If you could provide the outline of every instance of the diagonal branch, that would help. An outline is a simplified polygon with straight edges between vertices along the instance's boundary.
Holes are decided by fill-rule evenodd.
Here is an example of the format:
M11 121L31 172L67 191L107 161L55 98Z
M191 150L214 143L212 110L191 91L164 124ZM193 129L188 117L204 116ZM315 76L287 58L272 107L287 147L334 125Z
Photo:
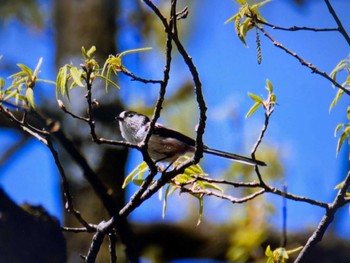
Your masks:
M264 34L262 35L266 36L273 44L273 45L283 50L298 60L301 64L302 65L307 67L311 69L312 73L315 73L321 76L330 81L333 85L342 90L347 94L350 95L350 91L334 80L325 72L320 71L316 66L300 57L300 56L283 45L275 40L261 25L257 24L254 25Z
M329 1L330 0L325 0L325 2L327 6L329 11L333 17L336 22L338 26L338 30L343 36L349 45L350 45L350 38L342 24L335 11Z
M333 220L336 212L344 205L346 204L345 200L345 196L348 189L350 185L350 169L341 188L338 192L332 204L330 204L326 212L318 226L313 233L311 237L310 237L300 253L295 261L297 263L302 262L306 262L307 256L310 252L316 245L317 243L321 242L322 239L326 231Z

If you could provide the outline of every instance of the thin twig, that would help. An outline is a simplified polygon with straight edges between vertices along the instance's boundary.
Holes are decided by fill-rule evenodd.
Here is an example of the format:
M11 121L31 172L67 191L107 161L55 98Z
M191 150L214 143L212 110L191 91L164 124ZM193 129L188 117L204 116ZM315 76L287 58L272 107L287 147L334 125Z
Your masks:
M109 247L110 259L110 263L116 263L117 261L116 247L117 239L116 233L113 231L111 232L110 232L108 236L109 238Z
M332 6L329 1L330 0L325 0L325 2L327 6L328 9L336 22L338 26L338 31L342 34L346 41L347 41L348 45L350 45L350 37L347 33L341 22Z
M159 84L163 82L163 80L159 80L145 79L137 76L133 73L127 70L122 67L121 70L122 70L121 72L128 76L132 78L133 81L137 81L147 84L149 83L154 84Z
M185 192L190 194L193 195L202 195L213 196L230 201L232 203L244 203L251 200L264 193L265 193L265 189L261 189L257 191L254 193L242 198L235 198L235 197L214 191L213 191L206 189L192 189L180 186L178 186L181 192Z
M59 158L58 154L53 145L50 137L48 137L47 140L47 146L50 151L52 156L53 156L56 166L60 174L62 182L63 193L66 200L66 204L65 207L69 214L70 213L86 228L88 232L94 232L95 228L89 224L86 220L84 220L79 211L75 209L73 203L73 199L69 189L69 184L63 167Z
M326 231L333 220L336 212L343 206L346 204L345 199L346 193L350 185L350 170L348 173L341 188L339 190L332 204L330 204L318 226L310 237L307 241L305 245L295 261L297 263L306 262L307 256L315 246L315 245L321 241Z
M338 28L322 28L304 27L295 26L289 27L283 27L271 24L265 21L259 20L261 19L256 18L258 23L261 24L265 25L272 28L273 29L285 31L306 31L323 32L338 31ZM252 17L248 15L246 15L249 17Z
M301 64L302 65L308 67L312 72L317 74L321 76L330 81L333 85L342 90L347 94L350 95L350 90L347 89L333 79L325 72L320 71L317 67L312 64L313 63L308 62L302 58L296 53L290 50L280 43L275 40L263 27L258 24L254 24L263 34L265 36L273 43L273 45L283 50L298 60Z

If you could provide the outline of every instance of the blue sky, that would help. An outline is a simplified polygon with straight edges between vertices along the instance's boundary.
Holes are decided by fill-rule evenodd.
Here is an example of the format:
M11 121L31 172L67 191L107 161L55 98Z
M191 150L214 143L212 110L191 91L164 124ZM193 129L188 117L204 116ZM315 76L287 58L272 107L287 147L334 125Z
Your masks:
M338 106L329 114L328 108L336 92L328 81L317 75L311 73L309 69L301 66L295 59L275 47L261 35L263 58L261 66L256 63L255 40L255 32L251 33L247 39L248 48L244 47L235 34L233 24L224 24L224 21L236 12L237 6L232 0L211 1L195 1L190 10L190 17L181 23L191 23L192 28L187 34L185 44L199 71L203 85L204 94L208 104L208 119L205 143L214 148L237 152L248 155L263 124L263 112L260 111L247 121L244 117L252 103L247 95L248 91L265 97L265 80L270 79L275 88L278 104L272 118L264 144L278 148L285 171L285 181L290 192L325 201L331 201L336 193L333 188L346 175L347 153L345 148L337 157L335 153L337 139L332 135L337 124L346 120L346 108L349 102L348 98L344 97ZM14 200L20 203L25 202L43 205L53 214L62 219L62 209L58 184L59 178L48 151L35 140L30 140L8 165L0 169L0 183ZM51 27L45 28L42 33L25 27L12 19L0 26L0 52L4 57L0 63L12 64L23 63L34 67L40 57L45 57L42 72L42 78L55 79L53 31ZM321 70L329 73L338 62L349 56L349 47L339 33L285 32L268 29L278 42L282 43ZM335 27L336 25L322 1L312 1L303 8L299 8L287 1L273 1L262 8L262 15L273 24L284 26ZM310 206L288 201L288 224L290 228L302 230L319 222L324 211ZM163 65L162 51L154 50L145 58L152 58L152 62L145 60L130 60L128 65L130 70L144 71L145 75L161 76L163 69L158 65ZM122 89L121 94L126 101L145 97L148 103L155 101L157 92L155 88L143 95L144 85L124 81L120 84L129 87ZM136 220L161 220L161 202L155 197L133 214L132 218ZM171 198L166 220L182 220L182 215L187 212L185 204L189 199L183 196ZM152 40L141 42L139 37L132 32L122 32L121 50L153 45ZM350 32L349 1L331 1L346 29ZM170 91L183 76L187 76L186 68L180 59L175 59L170 86ZM229 165L228 161L208 158L204 166L210 172L220 171ZM0 133L0 148L5 149L11 141L19 139L17 135L3 129ZM218 206L216 201L208 204L206 216L212 220L224 220L227 212L217 213L209 213ZM348 234L349 217L344 215L339 227L339 233ZM133 152L134 159L130 163L130 170L139 160L138 152ZM279 226L281 217L278 212L271 222ZM54 96L53 87L46 87L44 92ZM236 115L236 122L230 121L229 115L233 111ZM278 206L282 201L278 198L271 198ZM13 72L2 71L1 76L7 76ZM173 111L181 113L181 108L174 107ZM278 182L277 186L281 187L282 182ZM217 139L225 136L225 140Z

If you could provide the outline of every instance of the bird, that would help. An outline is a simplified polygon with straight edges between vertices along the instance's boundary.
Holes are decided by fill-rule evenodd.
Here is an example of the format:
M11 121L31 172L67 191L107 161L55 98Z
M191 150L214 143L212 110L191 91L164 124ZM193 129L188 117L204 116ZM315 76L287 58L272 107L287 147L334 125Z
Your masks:
M194 153L196 149L195 146L195 140L175 130L168 128L161 124L156 123L152 133L148 142L148 153L152 160L156 162L167 162L172 163L178 159L179 157L188 153ZM122 137L129 143L138 144L142 142L146 135L150 127L150 119L145 115L132 111L123 111L115 118L118 122ZM237 162L253 166L257 165L260 166L266 166L266 163L262 161L246 157L236 154L214 149L204 146L202 152L230 159Z

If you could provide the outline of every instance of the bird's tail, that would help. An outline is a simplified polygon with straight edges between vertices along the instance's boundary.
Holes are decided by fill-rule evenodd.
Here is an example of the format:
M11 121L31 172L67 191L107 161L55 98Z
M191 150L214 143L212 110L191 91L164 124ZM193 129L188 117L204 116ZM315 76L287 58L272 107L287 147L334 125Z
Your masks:
M262 162L263 161L256 160L246 157L235 154L222 151L209 148L204 148L204 152L218 156L227 158L232 160L238 162L254 166L254 165L265 166L266 166L266 163Z

